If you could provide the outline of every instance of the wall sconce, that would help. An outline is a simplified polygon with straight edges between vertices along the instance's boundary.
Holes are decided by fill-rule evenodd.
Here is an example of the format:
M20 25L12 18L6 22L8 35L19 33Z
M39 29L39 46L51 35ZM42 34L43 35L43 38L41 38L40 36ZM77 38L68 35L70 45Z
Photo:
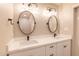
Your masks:
M47 9L49 12L54 11L56 12L56 9L54 8L47 8Z
M25 3L22 3L23 6Z
M30 3L29 2L28 7L32 7L33 6L38 7L37 3ZM22 5L25 5L25 3L22 3Z
M32 7L33 6L38 7L37 3L30 3L29 2L28 7Z
M47 8L48 12L49 10L50 17L52 15L56 15L57 12L55 8Z
M27 3L22 3L20 7L19 5L19 11L22 12L26 10L33 11L34 13L38 13L34 10L38 10L37 6L38 8L38 4L36 3L31 3L25 4Z

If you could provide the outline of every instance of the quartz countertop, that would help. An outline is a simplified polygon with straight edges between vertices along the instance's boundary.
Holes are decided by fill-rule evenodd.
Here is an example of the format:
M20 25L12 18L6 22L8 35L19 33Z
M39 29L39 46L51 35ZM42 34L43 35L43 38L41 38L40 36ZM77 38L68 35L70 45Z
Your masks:
M41 36L39 37L40 36L32 37L32 38L30 38L30 41L36 41L36 43L33 44L27 44L25 43L26 41L25 39L26 39L26 37L13 38L10 42L8 42L7 46L8 46L8 52L10 54L10 53L14 53L14 52L20 51L25 49L32 49L32 48L36 48L36 47L44 46L44 45L52 44L52 43L57 43L57 42L65 41L65 40L71 40L72 38L70 35L64 35L62 34L62 35L58 35L59 36L53 37L53 36ZM21 44L20 42L22 42ZM27 43L28 43L28 40ZM25 44L24 43L25 43Z

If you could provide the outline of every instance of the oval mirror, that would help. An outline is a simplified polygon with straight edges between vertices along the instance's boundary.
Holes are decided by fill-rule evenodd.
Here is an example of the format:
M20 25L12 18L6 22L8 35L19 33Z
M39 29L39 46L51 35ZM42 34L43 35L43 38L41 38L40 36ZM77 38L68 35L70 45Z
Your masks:
M57 29L58 25L58 22L56 16L50 16L48 20L48 24L47 22L48 26L48 28L50 32L54 33Z
M18 21L19 19L18 23L19 21L19 27L22 32L27 35L31 34L34 30L35 28L35 19L32 13L28 11L23 11L25 12L20 13L19 17Z

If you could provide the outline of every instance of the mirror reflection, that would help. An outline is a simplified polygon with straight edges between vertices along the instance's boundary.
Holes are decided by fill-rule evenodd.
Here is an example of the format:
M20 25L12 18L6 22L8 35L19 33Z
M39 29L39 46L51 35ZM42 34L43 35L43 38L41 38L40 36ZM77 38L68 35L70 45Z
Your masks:
M23 33L27 35L31 34L34 30L35 26L35 19L32 13L28 11L26 11L22 12L19 16L19 27Z
M58 25L58 22L56 16L50 16L48 20L48 24L47 22L48 26L48 28L50 32L54 33L57 29Z

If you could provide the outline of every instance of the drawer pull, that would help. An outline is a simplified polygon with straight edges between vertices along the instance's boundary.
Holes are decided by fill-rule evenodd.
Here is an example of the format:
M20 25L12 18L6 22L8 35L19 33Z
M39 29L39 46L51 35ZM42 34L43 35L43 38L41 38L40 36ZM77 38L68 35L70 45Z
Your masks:
M53 48L55 46L50 46L50 48Z
M68 47L66 46L65 44L64 48Z
M6 55L9 56L9 54Z
M54 54L49 55L52 56L54 56Z

